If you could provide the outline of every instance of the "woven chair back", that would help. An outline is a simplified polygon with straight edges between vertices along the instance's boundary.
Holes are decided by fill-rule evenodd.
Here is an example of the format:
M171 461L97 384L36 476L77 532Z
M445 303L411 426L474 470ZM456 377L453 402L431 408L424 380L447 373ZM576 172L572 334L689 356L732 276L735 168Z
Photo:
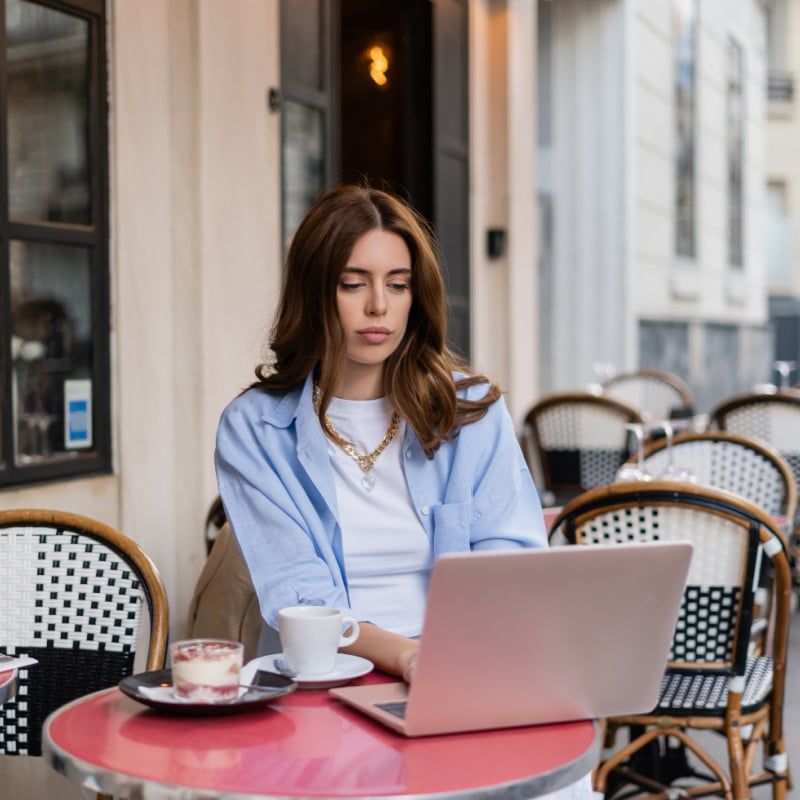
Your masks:
M20 672L17 698L0 709L0 753L11 755L41 755L41 727L51 711L76 697L114 685L133 672L137 648L143 641L147 648L147 670L163 668L168 631L168 609L166 592L155 567L138 545L114 529L89 518L54 511L14 510L0 513L0 650L13 655L34 657L39 663ZM150 634L140 638L140 629L146 619Z
M604 391L638 409L647 417L657 419L667 419L674 415L684 416L692 412L694 400L690 387L678 376L672 373L654 370L640 370L632 372L621 373L606 380L602 384Z
M757 440L723 431L698 433L680 433L675 438L670 451L664 438L649 442L644 452L645 467L650 475L657 478L671 465L689 470L699 484L727 490L743 497L773 517L782 517L789 521L794 519L797 509L797 491L796 482L790 465L775 448Z
M620 483L582 495L566 506L554 523L551 538L560 534L570 543L608 546L621 543L676 540L693 542L694 551L668 665L674 669L716 669L728 674L744 674L746 668L758 564L765 551L760 545L777 537L770 547L783 548L780 535L769 517L745 501L709 488L673 482Z
M783 390L773 394L753 393L736 396L725 401L712 410L710 417L711 424L726 431L762 441L776 448L790 465L797 481L800 485L800 390Z
M551 503L561 504L584 491L613 482L619 468L629 456L629 432L625 427L630 423L642 423L642 418L636 409L612 398L585 392L574 392L549 395L532 407L525 419L525 442L529 463L540 485L540 490L552 493Z

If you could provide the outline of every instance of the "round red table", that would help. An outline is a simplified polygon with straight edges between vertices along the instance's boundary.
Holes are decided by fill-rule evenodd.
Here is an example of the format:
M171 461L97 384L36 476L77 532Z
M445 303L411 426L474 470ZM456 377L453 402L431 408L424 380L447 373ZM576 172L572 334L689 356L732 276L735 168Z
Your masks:
M194 717L163 714L139 704L115 688L95 693L67 704L49 716L43 730L43 753L56 770L87 789L125 797L156 799L207 800L211 798L305 798L414 797L446 794L449 800L457 798L528 798L564 787L593 770L599 751L599 732L595 722L586 721L410 739L395 734L340 703L325 690L293 692L264 709L231 716Z

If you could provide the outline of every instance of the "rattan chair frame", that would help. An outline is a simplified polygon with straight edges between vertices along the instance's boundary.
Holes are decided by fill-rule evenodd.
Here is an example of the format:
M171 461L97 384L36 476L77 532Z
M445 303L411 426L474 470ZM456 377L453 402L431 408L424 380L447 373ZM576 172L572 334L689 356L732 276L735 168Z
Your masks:
M637 409L615 398L590 392L576 391L550 394L540 399L526 414L523 425L523 445L528 463L536 479L540 493L552 494L551 503L560 504L591 488L613 482L617 470L629 455L627 424L643 424L644 420ZM619 428L609 437L609 442L613 441L613 447L608 448L609 452L618 452L620 456L601 471L597 471L597 480L569 480L560 475L554 457L555 448L551 447L552 439L544 429L551 417L557 414L579 414L592 411L606 417L611 426L615 425ZM589 441L577 436L562 449L575 451L579 456L588 450Z
M166 658L169 623L169 607L165 587L153 562L140 546L119 531L97 520L77 514L47 509L15 509L0 511L0 559L4 559L3 544L30 548L34 540L28 535L34 530L42 548L38 556L41 565L32 576L30 594L47 597L45 613L58 615L76 636L84 636L88 625L72 625L80 614L72 600L79 590L71 592L58 582L48 595L42 584L55 580L51 562L42 561L50 551L45 550L47 539L59 542L55 547L65 565L58 567L58 580L86 588L86 593L103 587L116 601L104 598L100 603L121 605L120 615L125 613L126 639L135 638L135 643L126 651L125 659L132 662L143 618L140 613L135 624L129 622L133 607L140 602L146 604L149 624L146 665L148 671L164 668ZM63 685L82 676L44 673L48 665L41 663L20 672L20 683L24 685L26 672L36 670L37 686L59 686L59 695L51 710L70 699L86 694L89 690L78 682L64 692ZM108 567L109 578L106 584L73 575L83 567L75 553L82 544L93 555L85 557L87 570L93 569L89 559L96 557ZM58 663L68 663L73 654L84 653L63 631L51 633L45 621L36 623L45 633L43 639L71 643L58 648ZM0 641L0 649L14 648L22 652L30 647L10 641ZM41 728L27 732L34 737L33 755L37 755ZM9 568L25 572L29 568L11 561L12 556L5 554ZM130 577L124 582L115 570L121 565L130 571ZM103 687L95 684L105 682L99 668L91 691ZM89 649L101 653L107 645L95 642ZM140 600L121 600L133 594L132 585L139 592ZM117 684L119 677L108 677L107 687ZM47 714L48 700L38 699ZM7 754L29 754L13 750ZM5 713L13 704L9 704L0 713ZM42 601L36 599L37 612ZM86 600L87 608L94 598ZM94 662L94 656L85 655Z
M620 783L634 785L662 800L676 796L697 797L718 794L729 800L747 800L752 786L771 783L774 800L784 800L790 775L783 733L783 711L791 584L788 560L782 536L769 515L752 503L723 490L669 481L619 483L587 492L566 505L551 526L551 541L562 535L569 544L612 546L619 541L686 538L690 529L696 544L719 531L746 557L746 569L739 572L738 613L732 628L734 632L727 665L713 661L692 664L674 657L686 643L680 617L673 643L673 659L667 666L662 692L681 674L727 676L726 701L716 712L692 707L680 710L661 705L649 713L618 716L603 721L606 751L593 773L595 790L613 795ZM712 775L708 776L692 771L690 777L703 779L691 785L671 786L671 778L643 774L635 756L656 739L680 741ZM769 557L773 567L774 624L769 643L769 657L751 659L748 646L750 619L753 611L754 579L759 557ZM757 664L771 665L771 684L744 707L742 694L750 688L744 674ZM712 730L724 735L727 743L727 763L723 765L691 734L696 730ZM720 559L704 559L705 545L694 555L682 611L683 622L690 618L690 597L694 597L693 572ZM629 731L631 742L614 751L616 734L623 728ZM660 527L645 532L643 521L648 513L660 518ZM755 759L760 745L764 750L762 771L754 772ZM688 515L697 515L702 525L686 526ZM669 525L668 513L676 514L675 525ZM627 528L618 524L620 518L632 521ZM719 543L710 540L712 551Z
M800 390L792 388L770 391L755 391L738 394L723 401L713 408L709 415L709 424L721 430L747 436L761 441L777 449L788 463L795 477L796 486L800 487L800 426L792 433L778 420L759 421L744 418L750 408L755 415L757 409L765 410L771 409L779 413L785 411L796 412L800 420ZM794 516L794 528L790 540L789 548L793 566L793 573L795 585L800 588L800 508Z
M649 414L657 418L668 418L671 411L678 410L684 413L692 413L694 405L694 399L692 391L688 384L679 375L666 371L642 369L632 371L622 372L606 379L601 384L604 391L613 394L618 393L622 400L640 409L643 414ZM626 387L637 387L643 392L648 392L648 386L652 391L656 386L660 395L664 390L674 399L673 403L655 408L645 408L641 403L632 401L631 397L626 391Z

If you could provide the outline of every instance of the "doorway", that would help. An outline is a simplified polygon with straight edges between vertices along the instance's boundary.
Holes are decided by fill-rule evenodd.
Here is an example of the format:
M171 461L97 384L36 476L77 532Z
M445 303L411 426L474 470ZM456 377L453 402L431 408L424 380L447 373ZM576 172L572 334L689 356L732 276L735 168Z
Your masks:
M284 237L289 237L307 208L324 188L342 182L364 182L393 191L410 202L434 226L443 256L450 314L449 345L469 357L469 311L468 48L468 8L466 0L399 0L385 3L372 0L281 0L282 209Z
M340 5L339 100L339 173L342 181L355 182L366 180L373 185L388 188L407 199L428 219L433 219L432 146L432 56L431 33L432 12L430 0L407 0L403 2L377 3L372 0L343 0Z

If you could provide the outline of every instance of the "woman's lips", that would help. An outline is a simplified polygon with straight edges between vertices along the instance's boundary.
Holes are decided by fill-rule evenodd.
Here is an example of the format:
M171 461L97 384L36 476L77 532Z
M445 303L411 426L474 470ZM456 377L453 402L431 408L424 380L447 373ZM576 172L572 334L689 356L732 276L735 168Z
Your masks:
M390 335L390 331L383 327L372 327L361 330L357 330L357 334L371 344L382 344Z

